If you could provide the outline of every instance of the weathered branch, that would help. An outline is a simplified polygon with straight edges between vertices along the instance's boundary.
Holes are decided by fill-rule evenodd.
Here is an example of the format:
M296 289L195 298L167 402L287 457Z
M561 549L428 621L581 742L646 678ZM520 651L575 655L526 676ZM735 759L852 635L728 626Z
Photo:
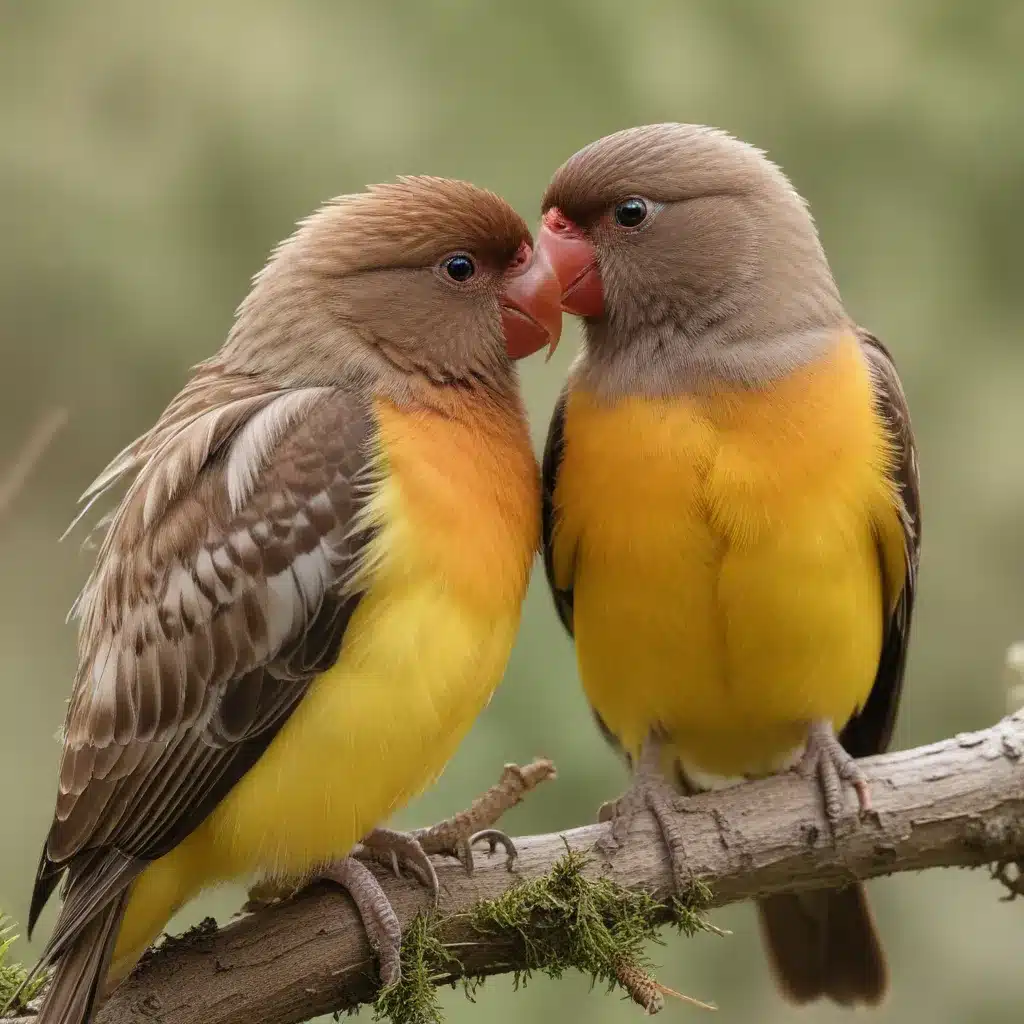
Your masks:
M858 823L851 816L849 827L830 837L813 786L791 774L695 798L685 816L688 861L711 888L716 906L774 893L840 884L852 879L945 866L1004 865L1024 859L1024 711L987 730L864 761L878 817ZM289 1024L372 1000L376 996L375 965L351 905L344 894L319 885L286 902L156 951L100 1011L98 1023L236 1024L256 1020L269 1024ZM526 966L522 944L509 935L475 932L466 913L479 900L496 898L517 880L541 877L570 849L590 852L606 826L592 825L560 833L516 839L519 855L514 874L507 871L504 856L479 856L472 877L450 858L437 866L443 887L440 934L468 975L502 973ZM585 871L592 877L603 874L631 889L643 889L666 901L671 895L671 869L651 823L645 820L609 866L593 855ZM427 895L413 880L391 879L385 884L404 926L429 904ZM1019 868L1000 874L1010 892L1022 889Z

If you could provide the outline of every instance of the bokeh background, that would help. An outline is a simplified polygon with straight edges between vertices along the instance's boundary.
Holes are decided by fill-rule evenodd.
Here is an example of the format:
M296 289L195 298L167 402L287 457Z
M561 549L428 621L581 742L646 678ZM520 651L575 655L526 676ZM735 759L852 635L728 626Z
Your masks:
M89 566L75 539L58 545L77 496L107 459L151 423L194 364L217 348L251 276L276 241L324 198L411 171L468 178L503 193L531 222L550 172L582 144L623 126L665 119L715 123L769 150L811 202L849 309L890 344L902 371L920 440L925 512L925 541L916 633L897 743L905 747L989 724L1007 709L1004 650L1024 635L1024 302L1020 233L1024 225L1024 6L1017 0L885 0L692 3L596 0L300 2L178 0L174 3L3 1L0 10L0 391L0 470L49 408L66 407L70 420L0 522L0 759L0 907L23 920L38 849L51 815L59 727L73 669L73 633L63 618ZM425 823L462 806L507 761L552 756L561 776L510 817L513 832L550 830L582 823L623 786L623 771L596 735L579 691L571 649L558 628L538 572L506 681L437 787L402 815L403 823ZM1024 1008L1024 916L983 873L945 871L881 881L871 887L893 966L894 990L879 1022L1018 1021ZM722 1020L777 1022L797 1016L774 995L749 906L715 915L733 936L677 940L653 951L665 983L719 1004ZM489 981L473 1006L455 992L445 995L450 1021L636 1021L636 1008L571 977L557 984L540 978L516 994L507 978ZM532 361L522 374L538 446L577 335L571 325L554 364ZM207 912L230 914L238 893L211 895L177 923ZM837 1011L818 1008L801 1013L807 1021L839 1020Z

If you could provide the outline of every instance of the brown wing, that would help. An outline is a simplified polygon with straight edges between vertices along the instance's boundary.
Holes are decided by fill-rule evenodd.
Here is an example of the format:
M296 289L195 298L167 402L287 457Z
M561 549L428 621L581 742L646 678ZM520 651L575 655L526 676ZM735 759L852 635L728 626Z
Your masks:
M871 371L878 407L890 432L896 456L892 477L902 504L900 511L904 533L905 575L902 581L886 580L888 594L898 595L885 623L882 649L873 688L864 706L842 731L840 738L845 748L857 758L887 750L897 713L906 663L920 554L921 512L917 451L905 395L891 355L878 339L860 328L857 334Z
M542 534L543 556L546 576L559 618L569 635L573 637L573 588L560 588L555 580L553 541L556 514L554 499L560 465L563 457L565 412L568 390L567 384L562 390L556 403L545 445L542 464Z
M33 924L63 870L70 869L69 895L48 952L51 958L150 861L176 845L203 820L260 755L303 696L311 676L333 663L358 596L345 587L366 536L355 529L371 421L365 406L337 390L318 388L254 398L247 418L213 412L214 426L190 419L171 442L156 429L161 446L142 487L133 486L119 509L81 602L80 666L68 712L55 818L43 853L29 923ZM198 437L204 448L201 462L189 446ZM226 436L219 436L215 423L228 424Z

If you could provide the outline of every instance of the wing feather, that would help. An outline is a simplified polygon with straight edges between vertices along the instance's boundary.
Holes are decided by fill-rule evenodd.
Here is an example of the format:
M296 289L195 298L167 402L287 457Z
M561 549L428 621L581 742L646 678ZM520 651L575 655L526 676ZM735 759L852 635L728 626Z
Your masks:
M353 529L364 498L356 482L366 467L373 419L365 404L339 389L315 388L270 393L204 368L149 434L121 453L86 495L86 500L135 472L100 547L96 566L76 606L81 619L79 665L66 721L56 812L37 877L31 924L54 886L54 877L69 869L76 886L90 886L89 907L101 907L135 877L124 862L145 863L164 854L198 825L254 763L303 696L312 677L334 661L359 594L349 584L368 540L367 530ZM75 901L75 928L58 927L61 944L90 919ZM89 864L103 875L92 880Z
M873 687L865 704L843 729L840 738L845 748L858 758L887 750L895 722L905 673L920 557L921 531L921 504L917 449L905 394L892 357L880 340L865 330L858 328L858 338L871 372L877 406L889 433L894 455L891 476L903 533L905 571L902 579L885 579L887 606L880 659ZM881 563L886 564L885 554L880 551Z
M558 475L564 452L564 433L568 384L560 394L555 406L545 445L542 463L542 537L543 557L546 576L558 616L569 635L573 637L573 590L571 586L566 587L556 579L555 537L558 511L555 502Z

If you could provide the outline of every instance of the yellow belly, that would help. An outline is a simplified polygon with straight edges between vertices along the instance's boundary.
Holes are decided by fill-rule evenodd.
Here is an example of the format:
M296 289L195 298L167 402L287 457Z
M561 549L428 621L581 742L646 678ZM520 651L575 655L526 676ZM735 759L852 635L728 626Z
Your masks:
M345 853L363 836L435 780L500 682L516 631L519 610L513 609L494 622L442 593L437 580L421 579L372 591L356 611L337 666L320 676L267 751L183 847L185 856L199 853L205 873L227 878L259 870L281 876L296 876Z
M608 406L575 392L568 403L565 450L557 488L556 575L574 581L574 624L580 674L590 702L627 749L635 754L653 726L664 727L683 766L698 772L729 776L772 771L803 742L808 721L824 717L841 727L869 694L876 672L885 608L878 544L898 543L899 526L887 477L888 445L875 415L866 371L855 348L845 346L838 356L766 391L655 401L633 399Z
M364 567L368 589L348 626L336 665L318 678L261 757L197 830L167 855L150 865L135 884L109 972L112 981L126 973L175 909L205 887L223 880L258 875L300 878L348 852L357 841L436 779L499 683L515 637L537 539L539 508L536 467L523 421L518 444L511 444L507 422L497 436L475 422L461 425L449 417L406 417L386 407L379 409L384 478L366 516L379 530Z

